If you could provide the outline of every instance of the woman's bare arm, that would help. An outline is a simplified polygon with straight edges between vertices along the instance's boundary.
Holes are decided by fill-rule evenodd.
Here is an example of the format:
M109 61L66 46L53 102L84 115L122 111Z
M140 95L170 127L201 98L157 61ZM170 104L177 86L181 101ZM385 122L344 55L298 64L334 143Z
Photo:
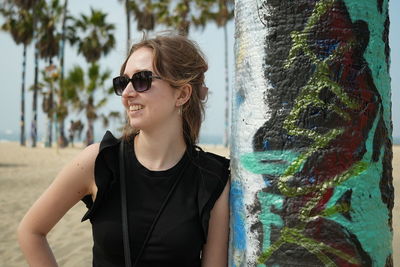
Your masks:
M30 266L39 266L43 267L50 266L58 266L46 238L47 234L53 227L64 215L67 211L86 195L95 193L94 172L94 163L99 150L99 144L94 144L87 147L62 169L48 188L33 205L29 210L20 223L18 229L18 238L20 246Z
M202 260L202 267L223 267L227 266L228 256L229 225L229 192L230 184L229 179L223 192L216 202L210 214L209 227L208 231L207 242L203 247Z

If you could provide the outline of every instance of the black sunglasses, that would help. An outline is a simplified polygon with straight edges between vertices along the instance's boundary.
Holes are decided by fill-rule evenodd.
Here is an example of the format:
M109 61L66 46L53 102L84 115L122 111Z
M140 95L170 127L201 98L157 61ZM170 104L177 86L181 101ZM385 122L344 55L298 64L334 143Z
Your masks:
M114 78L113 81L113 87L115 92L118 96L122 96L123 91L124 91L130 81L132 84L134 89L138 92L143 92L149 89L150 89L151 85L153 79L162 79L161 77L157 76L153 76L153 73L150 71L141 71L136 73L130 78L129 78L125 76L119 76Z

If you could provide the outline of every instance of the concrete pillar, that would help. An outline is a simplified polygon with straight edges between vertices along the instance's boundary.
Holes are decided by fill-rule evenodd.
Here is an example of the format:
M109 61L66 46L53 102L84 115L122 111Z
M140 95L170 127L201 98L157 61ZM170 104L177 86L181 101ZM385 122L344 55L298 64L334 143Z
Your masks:
M392 266L392 211L394 198L392 180L392 132L390 91L388 29L389 29L388 0L295 0L237 0L235 8L236 38L236 79L233 100L231 160L232 165L230 266Z

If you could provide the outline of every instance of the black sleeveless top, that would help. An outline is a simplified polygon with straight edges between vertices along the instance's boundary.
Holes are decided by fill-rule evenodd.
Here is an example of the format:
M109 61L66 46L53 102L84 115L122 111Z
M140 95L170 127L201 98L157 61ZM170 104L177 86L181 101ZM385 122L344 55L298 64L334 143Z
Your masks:
M134 261L143 243L148 230L165 197L175 180L182 176L167 204L156 224L137 266L142 267L162 266L193 267L201 266L201 250L207 239L208 223L211 209L222 192L229 177L229 160L211 153L207 153L195 148L188 148L184 155L176 165L166 171L152 171L142 166L136 158L133 147L133 142L126 142L124 160L125 160L127 201L131 254ZM93 249L93 266L125 266L122 232L121 205L119 174L118 147L120 142L108 130L100 144L99 153L95 162L95 181L98 188L96 199L93 204L90 194L82 199L89 209L81 221L90 219L92 226L94 244Z

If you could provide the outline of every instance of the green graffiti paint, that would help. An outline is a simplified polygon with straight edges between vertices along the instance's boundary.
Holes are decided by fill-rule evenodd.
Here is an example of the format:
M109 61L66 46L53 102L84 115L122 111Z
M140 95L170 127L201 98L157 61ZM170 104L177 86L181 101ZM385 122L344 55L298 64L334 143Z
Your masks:
M381 152L380 159L376 162L372 162L373 141L374 135L378 122L379 118L375 118L374 124L366 141L366 147L367 151L361 161L370 162L365 171L348 179L334 189L334 194L326 205L328 210L335 206L336 201L350 188L354 189L351 197L352 207L350 211L352 221L348 220L338 213L327 215L332 220L342 225L355 234L366 252L370 255L373 261L373 266L384 266L386 259L391 253L391 247L392 233L386 223L388 216L387 206L382 202L379 190L379 184L382 171L383 148ZM364 213L373 212L375 216L369 216ZM368 217L369 223L365 223L365 217ZM379 234L375 233L379 230Z
M338 213L342 213L349 212L350 210L350 206L344 203L342 204L337 204L329 208L327 208L320 213L319 215L325 217L327 217Z
M292 165L287 168L284 174L285 177L289 177L294 175L301 167L303 163L307 160L307 158L320 149L324 148L327 144L337 136L341 134L344 131L341 129L333 129L324 135L321 135L317 133L314 134L316 141L315 143L311 145L308 151L302 154L296 159L293 161ZM295 135L293 134L297 131L293 130L294 131L289 131L289 133Z
M320 17L326 13L332 6L336 0L326 0L324 1L317 2L315 6L312 14L309 18L306 26L302 32L294 31L291 34L292 42L293 42L291 50L289 52L288 59L285 64L285 68L289 68L293 63L297 56L300 52L305 54L310 57L313 62L319 61L316 56L307 45L307 38L308 34L307 33L311 31L312 27L319 21Z
M286 151L268 151L256 152L245 154L241 156L240 161L244 168L252 172L252 173L261 174L282 175L291 163L296 159L297 159L300 153L288 150Z
M283 201L283 197L279 195L268 193L262 192L257 193L257 197L261 205L261 211L259 215L259 219L263 226L263 231L264 235L263 242L263 247L270 247L270 239L271 225L275 225L279 227L283 227L283 222L281 217L271 212L271 207L274 207L276 209L282 209Z
M370 32L370 41L363 56L367 62L371 70L375 86L376 86L382 98L385 125L389 128L391 124L391 118L390 76L387 70L387 64L385 58L385 44L381 37L383 32L388 9L388 2L387 0L383 2L383 8L384 12L380 13L377 10L376 0L365 0L361 1L355 0L343 0L347 7L351 20L354 22L358 20L362 20L368 23L368 27Z
M368 163L360 161L357 162L350 168L346 171L338 175L331 179L327 180L322 183L315 185L311 186L295 187L291 187L287 186L286 182L292 178L291 176L284 176L279 179L278 183L278 187L283 195L291 197L302 195L305 195L309 193L319 191L322 195L326 189L331 188L340 184L348 179L352 176L357 175L364 171L367 167Z
M324 251L325 252L335 255L343 259L352 264L360 264L357 259L339 250L333 248L318 241L309 238L302 234L303 229L284 227L281 232L280 238L274 243L265 251L262 253L258 259L258 262L261 263L267 261L270 256L281 246L286 243L290 243L302 246L319 258L325 266L337 266L329 257L325 255Z
M334 195L328 204L333 206L333 201L337 200L343 192L349 188L353 188L352 200L352 208L350 211L352 218L352 222L346 219L338 213L330 215L329 219L337 222L345 227L350 231L355 234L366 252L371 255L374 266L384 266L387 257L391 252L391 245L392 235L387 224L388 211L386 206L380 199L379 184L381 169L381 163L377 162L370 165L366 172L358 176L353 177L335 189ZM365 217L368 217L369 222L366 224ZM368 216L368 213L373 213L375 216Z

